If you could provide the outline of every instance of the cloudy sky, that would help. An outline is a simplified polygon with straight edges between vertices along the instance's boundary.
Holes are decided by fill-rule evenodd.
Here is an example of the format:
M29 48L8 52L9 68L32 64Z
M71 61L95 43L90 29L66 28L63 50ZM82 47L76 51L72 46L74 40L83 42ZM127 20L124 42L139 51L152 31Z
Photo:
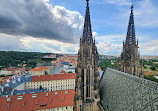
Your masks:
M15 0L0 0L0 50L4 50L11 51L11 50L18 51L32 51L45 52L62 53L66 53L77 54L79 47L79 39L82 35L86 4L86 0ZM131 4L134 4L134 13L136 32L136 37L139 41L139 48L141 55L158 55L158 0L90 0L90 8L93 36L95 36L99 53L101 54L114 55L120 55L122 48L122 43L126 36L127 29L129 18L130 12L130 8Z

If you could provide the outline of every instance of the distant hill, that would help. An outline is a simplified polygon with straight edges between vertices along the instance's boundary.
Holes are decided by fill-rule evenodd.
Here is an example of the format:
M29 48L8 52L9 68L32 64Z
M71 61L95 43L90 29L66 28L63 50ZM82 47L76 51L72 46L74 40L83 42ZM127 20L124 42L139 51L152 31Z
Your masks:
M34 65L35 63L35 61L30 61L33 60L39 60L45 55L50 55L53 53L48 53L32 52L25 52L9 51L0 51L0 66L2 66L2 68L6 68L12 66L12 67L16 67L20 64L27 63L28 65L28 62L33 62L31 63L29 64L32 65L30 64Z

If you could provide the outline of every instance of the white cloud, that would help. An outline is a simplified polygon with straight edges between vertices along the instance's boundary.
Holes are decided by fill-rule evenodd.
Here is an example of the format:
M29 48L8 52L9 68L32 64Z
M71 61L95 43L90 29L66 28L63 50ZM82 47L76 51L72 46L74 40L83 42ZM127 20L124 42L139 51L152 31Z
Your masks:
M33 50L37 50L42 52L46 52L59 53L74 53L76 54L78 50L78 46L80 45L77 44L65 43L54 40L43 39L39 38L27 37L25 37L19 40L21 41L23 46L25 46L25 49Z
M18 36L14 36L6 34L0 33L1 44L0 45L0 50L13 51L25 51L44 52L61 53L66 53L77 54L79 47L79 45L78 44L66 43L55 40L51 40L42 38L36 38L29 36L22 36L24 37Z
M151 0L142 0L141 2L140 0L136 6L136 9L134 9L135 11L136 25L141 27L152 28L158 27L158 10L157 12L158 8L154 5L156 4L153 4Z
M138 46L140 46L140 51L141 55L158 55L158 40L152 40L145 43L142 43Z
M10 51L14 50L15 51L24 51L23 48L24 47L21 43L20 39L21 37L20 36L16 36L16 37L11 35L0 33L0 42L1 40L0 46L0 50L4 51L2 50Z
M98 36L98 35L96 36L97 48L99 52L99 54L107 54L116 55L120 55L120 54L122 50L122 44L124 37L125 39L125 34L121 34L119 35L110 35Z
M44 26L39 32L46 28L45 32L54 32L61 36L61 37L56 36L50 37L34 38L34 36L30 35L18 35L18 36L0 33L1 44L0 45L0 50L10 50L31 51L49 52L58 53L77 53L79 48L79 38L81 37L83 24L83 18L79 12L75 11L71 11L61 6L53 6L49 4L49 0L43 0L46 5L46 7L51 13L49 14L53 15L53 24L52 22L52 18L48 19L45 20L46 24L45 25L41 24L39 26L38 22L43 22L38 20L37 24L39 29ZM136 27L158 27L158 10L150 0L141 0L136 5L134 9L134 13L136 21L135 23ZM93 32L93 36L95 36L98 50L100 54L105 54L120 55L122 50L122 43L124 39L125 41L126 35L127 34L120 34L99 36L98 32ZM146 35L145 36L142 34L137 36L137 29L136 31L136 35L139 41L140 51L141 55L154 55L152 54L158 55L157 51L158 49L158 40L150 40L151 38ZM121 13L118 13L118 15L116 15L114 20L111 20L112 24L116 27L120 25L122 26L120 27L127 27L130 11L130 7L128 10L122 9L125 10ZM132 3L128 0L99 0L103 2L111 4L120 5L119 8L124 7L121 5L129 5ZM14 13L14 17L21 21L21 22L25 22L18 14ZM22 26L24 29L28 25L24 23ZM26 17L28 16L22 15L28 19L30 19ZM50 16L46 16L46 18L49 17ZM25 13L26 15L29 13ZM34 27L35 29L38 27ZM38 16L41 17L42 15ZM126 32L127 30L123 31ZM49 20L51 21L46 21ZM33 22L28 22L31 23Z
M98 42L97 47L100 55L101 54L105 54L116 55L120 55L122 50L123 43L122 43L125 38L126 38L126 34L122 34L118 35L113 35L97 36L96 39L97 44ZM151 37L146 35L139 35L137 36L139 43L139 50L141 55L158 55L158 50L157 52L158 48L158 40L151 40Z
M81 33L83 25L83 18L79 12L75 11L71 11L61 6L53 6L49 4L49 0L16 0L16 2L11 0L5 0L0 2L0 31L2 33L18 35L26 35L34 37L51 39L60 41L69 42L76 42L76 40L79 40Z
M117 42L123 42L124 38L125 40L126 35L125 34L122 34L118 35L110 35L98 36L96 37L96 41L101 42L105 40L109 42L114 42L112 43Z
M96 32L94 32L92 33L93 37L95 37L99 34Z
M99 52L99 54L105 54L110 55L108 54L113 55L117 55L115 54L120 55L120 53L122 49L122 45L120 44L113 44L109 42L103 41L104 42L99 42L99 44L97 44L97 48Z

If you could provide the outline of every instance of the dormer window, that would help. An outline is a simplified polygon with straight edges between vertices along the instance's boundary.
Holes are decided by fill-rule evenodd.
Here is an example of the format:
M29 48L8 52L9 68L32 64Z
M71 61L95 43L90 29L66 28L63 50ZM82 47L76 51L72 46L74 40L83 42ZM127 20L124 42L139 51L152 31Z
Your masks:
M36 98L37 96L37 94L32 94L32 98Z
M17 100L22 100L23 96L18 96Z
M57 93L59 92L55 92L55 95L59 94Z

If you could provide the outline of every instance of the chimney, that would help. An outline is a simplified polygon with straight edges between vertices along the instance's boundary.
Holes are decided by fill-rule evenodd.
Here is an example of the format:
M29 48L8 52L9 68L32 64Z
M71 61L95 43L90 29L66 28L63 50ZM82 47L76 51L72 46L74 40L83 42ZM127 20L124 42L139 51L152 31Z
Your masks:
M10 98L8 98L10 97L7 97L7 102L11 101L11 96Z
M8 80L7 78L7 82L10 82L9 78Z
M22 100L23 98L23 96L18 96L17 100Z
M2 93L4 91L4 87L2 85L1 90Z
M39 103L39 99L38 98L35 104L37 105Z
M51 96L49 103L51 103L52 102L52 98Z
M11 95L13 95L13 91L11 91Z
M7 84L6 82L5 86L9 86L8 82Z
M20 81L20 76L18 79L19 83Z
M62 97L62 102L64 102L65 98L65 96Z
M24 106L26 102L27 101L23 101L25 102L21 105Z

